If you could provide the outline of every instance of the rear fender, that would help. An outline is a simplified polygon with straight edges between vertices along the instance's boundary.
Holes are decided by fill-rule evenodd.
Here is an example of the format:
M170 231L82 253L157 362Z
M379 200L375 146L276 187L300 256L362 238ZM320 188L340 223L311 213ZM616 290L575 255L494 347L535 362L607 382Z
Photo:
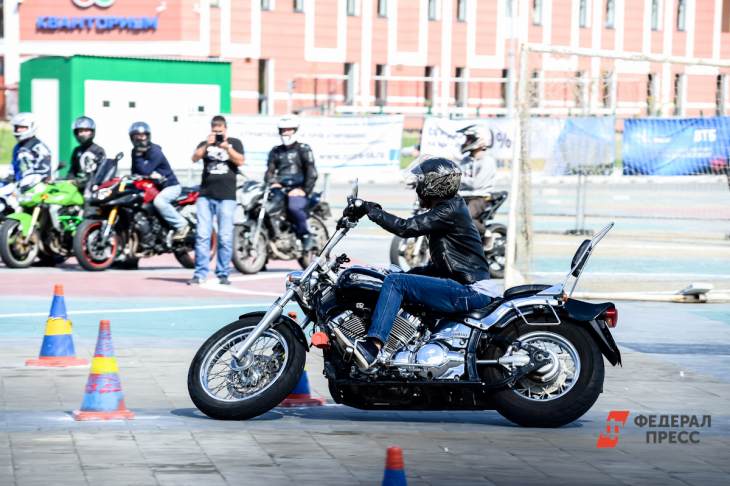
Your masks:
M295 320L285 315L281 315L277 321L277 325L284 325L290 328L299 342L304 346L305 350L309 350L309 345L302 329ZM254 317L262 318L267 313L263 311L256 311L240 315L239 319Z
M24 238L29 235L31 228L30 229L32 218L30 214L23 212L17 212L11 214L6 217L6 219L14 220L18 221L21 227L21 232Z
M608 327L604 321L597 319L602 313L608 309L615 307L614 304L609 302L597 304L593 304L573 299L569 299L558 314L562 314L571 320L587 328L599 346L604 355L612 365L621 364L621 357L620 352L612 336Z

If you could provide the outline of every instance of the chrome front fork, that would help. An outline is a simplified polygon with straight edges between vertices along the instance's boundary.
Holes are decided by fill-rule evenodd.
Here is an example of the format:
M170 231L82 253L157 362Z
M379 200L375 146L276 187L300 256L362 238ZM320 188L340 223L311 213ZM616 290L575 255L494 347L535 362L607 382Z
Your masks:
M238 363L242 363L248 351L256 340L277 321L282 314L285 307L294 296L295 294L294 290L288 289L284 295L276 300L268 310L261 320L241 344L231 353Z

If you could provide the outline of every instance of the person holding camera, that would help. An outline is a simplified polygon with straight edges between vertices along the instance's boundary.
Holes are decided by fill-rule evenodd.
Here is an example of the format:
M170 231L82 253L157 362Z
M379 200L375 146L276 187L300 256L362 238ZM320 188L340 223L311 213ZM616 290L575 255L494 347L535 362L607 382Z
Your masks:
M196 203L197 219L197 231L195 249L195 272L188 285L200 284L207 278L210 262L210 244L213 227L213 218L217 219L217 251L216 274L220 284L229 285L230 262L232 255L233 226L234 212L236 205L236 176L239 168L244 162L244 150L242 142L238 139L227 136L227 122L223 116L217 115L211 119L211 132L206 140L200 143L193 154L192 161L196 162L202 159L204 164L199 198Z

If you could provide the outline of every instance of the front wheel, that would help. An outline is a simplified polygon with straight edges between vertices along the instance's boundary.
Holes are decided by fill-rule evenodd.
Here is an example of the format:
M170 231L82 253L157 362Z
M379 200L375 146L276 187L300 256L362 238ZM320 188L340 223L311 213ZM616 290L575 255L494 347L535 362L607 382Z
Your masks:
M0 256L5 264L11 268L25 268L30 267L38 255L40 248L40 236L37 230L34 230L27 238L22 235L22 230L19 221L12 219L6 219L0 226Z
M278 405L294 388L300 378L304 368L305 354L304 346L297 340L291 329L284 324L275 325L264 332L253 344L240 363L233 358L232 351L245 340L260 320L260 316L243 318L220 329L203 344L194 357L188 373L188 388L190 396L197 408L211 418L226 420L244 420L263 414Z
M488 263L490 278L503 278L506 259L506 252L507 228L505 225L496 223L488 226L486 231L491 232L491 237L484 236L483 240L485 255Z
M496 410L507 419L521 426L534 427L559 427L575 421L589 410L602 392L605 372L602 354L586 329L576 322L565 322L556 326L529 326L523 323L511 327L506 337L539 348L549 356L550 363L520 379L514 386L496 393L494 397ZM480 376L487 382L498 380L506 376L504 368L491 365L479 365ZM494 359L509 351L481 342L477 351L478 360L484 357ZM527 353L521 350L514 354Z
M313 248L308 252L304 254L298 259L298 263L300 264L301 268L306 269L317 256L325 246L329 238L328 232L325 223L317 217L311 217L308 222L309 229L311 237L314 241Z
M389 252L391 264L397 265L405 271L428 264L429 259L428 242L425 237L411 238L404 239L394 235L392 240Z
M114 263L120 244L120 237L112 230L105 242L102 241L104 222L103 220L86 220L79 225L73 239L73 251L76 258L79 263L85 270L92 271L102 271L107 269Z
M267 239L263 229L260 233L255 248L251 241L254 222L251 226L247 225L238 225L234 227L233 244L232 261L236 269L242 273L247 274L255 274L262 270L266 263L268 256L267 243Z

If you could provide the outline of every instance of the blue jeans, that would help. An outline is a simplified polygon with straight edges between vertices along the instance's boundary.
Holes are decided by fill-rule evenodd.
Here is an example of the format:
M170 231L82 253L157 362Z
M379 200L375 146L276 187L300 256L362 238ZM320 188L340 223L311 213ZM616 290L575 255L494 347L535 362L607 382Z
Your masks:
M464 313L487 306L491 302L491 298L453 280L403 273L390 273L385 279L376 305L368 335L379 340L384 344L387 343L390 332L393 326L393 322L404 300L410 303L422 305L431 310L446 314Z
M308 197L303 196L288 196L288 212L297 237L301 238L309 233L307 222L307 218L306 209L309 203Z
M181 193L182 186L178 184L164 188L154 199L153 204L159 213L167 223L177 230L184 228L188 224L184 217L171 204Z
M220 200L203 197L199 197L196 203L197 221L195 251L195 271L194 276L202 280L206 278L209 270L210 259L211 236L213 228L213 219L217 217L217 246L216 273L217 277L227 277L230 272L230 265L232 254L233 223L236 200Z

